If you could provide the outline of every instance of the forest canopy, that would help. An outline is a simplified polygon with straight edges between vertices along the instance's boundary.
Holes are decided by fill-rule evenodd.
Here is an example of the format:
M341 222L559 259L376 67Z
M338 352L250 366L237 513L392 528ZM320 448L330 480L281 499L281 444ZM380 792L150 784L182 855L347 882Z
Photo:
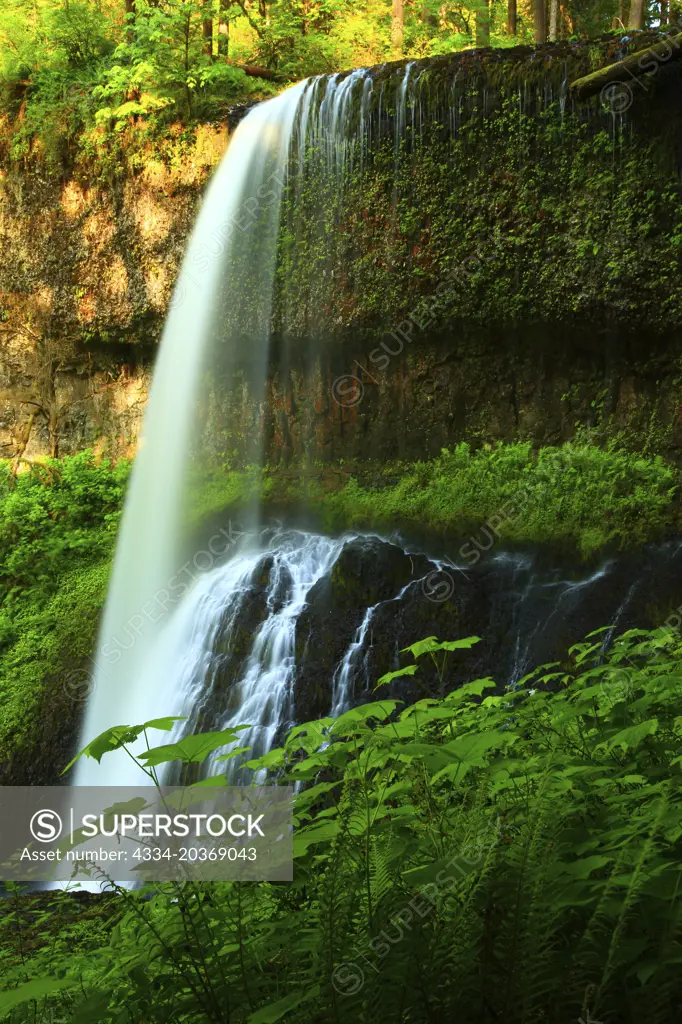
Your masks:
M265 96L298 78L401 58L426 57L476 46L502 46L576 38L668 25L679 17L682 3L675 0L470 0L466 4L424 0L121 0L4 0L0 16L0 147L15 161L57 152L64 161L69 140L91 131L90 146L95 149L100 135L122 130L133 118L152 124L223 117L230 105Z

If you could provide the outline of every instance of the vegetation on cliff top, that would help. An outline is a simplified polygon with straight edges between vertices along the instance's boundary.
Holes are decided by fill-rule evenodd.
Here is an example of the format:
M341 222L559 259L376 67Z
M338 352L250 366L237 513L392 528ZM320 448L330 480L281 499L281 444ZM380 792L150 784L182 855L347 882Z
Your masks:
M45 157L57 167L82 158L95 158L102 147L118 151L123 133L133 128L148 141L177 120L223 118L230 105L265 96L293 79L401 58L427 57L472 47L593 36L613 28L624 31L618 0L573 1L552 7L556 17L538 21L538 0L490 0L445 6L432 0L414 6L388 0L316 0L304 3L290 0L129 0L6 0L0 13L0 111L0 139L14 161ZM660 24L652 3L637 27ZM664 21L673 21L679 12L678 0L666 3Z
M120 900L121 918L106 926L112 903L104 901L101 922L76 919L69 893L45 894L46 912L66 914L61 927L49 918L38 939L29 930L38 899L16 893L0 917L4 946L0 1015L13 1024L140 1020L161 1024L181 1019L192 1024L266 1024L285 1019L296 1024L438 1021L574 1024L575 1020L668 1024L676 1018L682 993L679 901L682 822L680 635L661 629L650 635L634 630L620 637L605 657L601 631L573 649L568 667L541 666L504 695L489 696L495 682L485 678L404 709L392 698L365 704L339 717L297 726L280 749L251 764L269 769L277 783L295 784L294 883L157 883L134 893L111 883ZM434 639L403 652L406 669L442 647ZM178 745L160 748L150 764L189 757ZM126 744L126 735L108 738L104 750Z

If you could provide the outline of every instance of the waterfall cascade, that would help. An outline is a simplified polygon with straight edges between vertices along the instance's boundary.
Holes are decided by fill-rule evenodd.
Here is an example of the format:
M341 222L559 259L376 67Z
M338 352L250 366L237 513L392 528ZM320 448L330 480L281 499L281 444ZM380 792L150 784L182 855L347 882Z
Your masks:
M234 323L249 337L256 364L254 375L264 379L275 268L275 239L278 231L280 202L293 123L305 83L256 108L239 126L225 157L211 183L189 243L161 343L143 428L142 441L128 492L96 658L94 685L87 709L82 735L85 742L123 720L145 721L162 706L175 705L174 694L169 692L163 659L157 660L159 635L167 615L159 612L159 595L167 599L174 584L188 590L189 580L177 581L184 565L191 567L183 537L183 515L187 505L192 457L200 438L204 400L201 389L202 373L211 372L214 339L221 334L221 305L227 294ZM120 783L124 759L108 766L81 760L76 773L75 784L107 783L113 776ZM221 339L222 354L236 355L237 334ZM128 648L119 641L132 625L136 635ZM260 233L248 232L258 216ZM251 455L257 457L260 446L256 438ZM178 609L178 619L187 613L185 607Z
M94 683L82 731L81 745L115 724L140 722L163 714L186 713L192 726L240 723L252 726L246 738L255 753L264 752L295 716L293 693L300 653L296 631L317 585L326 578L353 538L330 539L303 533L262 530L257 498L245 512L246 534L203 564L192 547L193 530L200 518L203 479L228 461L232 444L246 466L262 464L265 384L276 308L284 329L300 315L279 273L283 230L291 247L301 240L294 199L322 181L329 196L341 202L349 175L365 168L383 138L396 164L402 147L414 152L422 135L426 112L456 133L466 113L476 107L453 79L434 93L429 77L410 63L376 72L361 70L299 83L274 99L255 107L238 127L203 202L175 290L158 357L141 444L127 498L97 655ZM368 674L368 645L384 601L360 609L343 652L333 665L326 712L339 713L354 699L357 673ZM123 783L135 769L125 757L109 757L100 766L86 758L78 763L75 784ZM248 387L255 397L258 420L236 427L224 410L230 390ZM263 615L251 625L238 625L265 559L268 563ZM423 575L417 576L388 595L387 602L405 603ZM519 88L519 105L529 105L527 90ZM238 627L249 636L237 643ZM528 659L520 648L519 665ZM436 564L425 562L425 574Z

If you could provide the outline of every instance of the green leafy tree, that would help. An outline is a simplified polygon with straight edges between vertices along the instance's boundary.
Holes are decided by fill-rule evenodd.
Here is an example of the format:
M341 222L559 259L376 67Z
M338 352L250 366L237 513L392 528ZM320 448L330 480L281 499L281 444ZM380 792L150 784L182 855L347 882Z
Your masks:
M212 43L207 53L206 6L201 0L164 0L158 3L147 0L136 0L133 34L118 45L113 55L115 63L105 72L102 84L96 86L93 93L96 99L108 101L96 111L99 123L110 118L125 119L131 115L144 114L169 107L183 109L189 119L195 114L197 98L211 86L221 85L227 91L245 89L245 73L223 62L213 62Z

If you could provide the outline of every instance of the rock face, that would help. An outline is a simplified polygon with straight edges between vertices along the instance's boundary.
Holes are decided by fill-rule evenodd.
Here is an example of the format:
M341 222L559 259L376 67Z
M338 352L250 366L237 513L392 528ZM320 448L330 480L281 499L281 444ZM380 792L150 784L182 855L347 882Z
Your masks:
M594 441L604 441L615 436L644 451L656 451L676 459L682 444L682 398L678 370L682 347L682 331L659 335L616 328L606 329L582 324L486 329L454 323L446 332L421 331L398 346L394 337L384 350L379 342L350 337L303 357L298 345L284 351L274 350L264 406L250 397L246 388L228 394L224 402L226 421L232 423L231 438L238 438L245 424L265 424L267 461L282 468L300 461L328 464L344 460L347 469L366 460L421 459L462 441L481 442L529 440L536 444L560 444L574 437L578 429L591 431ZM379 351L384 358L377 367Z
M566 656L569 646L582 640L599 623L621 632L630 627L659 626L682 598L679 576L682 559L682 545L678 541L652 547L629 558L614 558L588 569L564 565L532 551L492 551L477 564L458 568L454 557L429 555L375 535L346 538L329 568L312 584L302 605L295 604L293 577L282 570L273 575L274 555L265 554L228 602L217 630L206 625L208 644L198 666L200 686L191 686L196 696L190 727L205 730L220 728L240 712L240 683L253 650L272 669L277 649L289 675L289 695L280 715L276 743L292 724L315 719L377 697L372 691L379 677L412 661L402 649L431 635L443 640L481 637L469 650L456 651L446 660L442 679L429 657L421 660L418 675L399 679L378 694L408 700L443 694L466 681L490 675L501 689L513 684L534 667ZM294 626L293 648L275 641L263 627L281 614Z
M566 440L580 424L674 455L679 447L682 411L678 379L682 321L682 230L679 66L662 65L624 113L604 110L597 99L585 107L565 102L565 83L601 63L618 60L627 45L608 41L474 52L420 61L408 83L404 126L391 105L406 78L401 63L374 69L373 103L383 108L366 161L349 161L343 205L329 201L313 177L326 169L312 162L305 202L297 208L286 194L280 272L288 285L275 311L276 340L265 403L242 394L236 403L242 423L265 420L268 459L287 465L304 453L319 461L412 456L463 440L529 438L539 443ZM226 147L226 125L202 125L178 130L157 146L134 154L112 182L89 179L83 166L61 178L40 168L0 162L0 456L29 459L91 447L115 455L134 453L153 360L171 290L206 180ZM434 316L424 314L445 281L448 289ZM302 342L278 358L285 336Z
M678 541L654 547L630 559L613 559L575 579L569 567L544 566L536 554L502 551L473 566L462 570L375 538L348 543L329 576L316 584L296 625L297 667L294 697L294 721L303 722L328 715L333 701L331 682L354 640L363 639L349 660L347 700L351 705L389 695L410 702L425 696L438 696L468 681L490 675L500 687L513 684L534 667L564 657L571 644L581 641L599 622L617 630L660 625L680 599L679 569L682 564L682 546ZM479 635L480 643L449 655L442 680L428 657L422 658L416 676L400 678L374 695L373 688L380 676L412 661L410 654L400 654L401 649L433 634L443 641Z
M185 143L147 160L138 172L131 171L114 185L43 177L39 169L22 173L15 167L0 168L0 456L31 458L46 454L68 454L88 446L113 455L133 455L148 389L151 361L159 338L171 289L206 179L223 154L227 138L227 126L203 126L195 130L191 147Z

